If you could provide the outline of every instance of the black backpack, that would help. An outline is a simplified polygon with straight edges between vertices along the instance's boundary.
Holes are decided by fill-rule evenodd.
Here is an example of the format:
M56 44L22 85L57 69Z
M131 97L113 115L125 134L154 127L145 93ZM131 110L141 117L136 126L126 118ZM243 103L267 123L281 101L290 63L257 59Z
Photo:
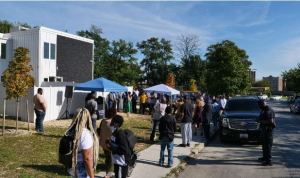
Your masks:
M68 130L61 139L59 145L59 163L63 164L64 165L66 169L72 168L72 160L73 151L74 143L73 145L74 137L75 133L70 130Z
M136 144L137 140L137 139L132 131L128 129L125 129L124 132L126 136L129 147L132 152L133 152L135 144Z
M137 139L132 131L128 129L125 129L124 132L126 136L129 148L130 148L130 157L128 162L128 166L127 177L131 177L130 176L132 173L134 166L135 168L137 158L137 154L134 151L134 147L137 141Z

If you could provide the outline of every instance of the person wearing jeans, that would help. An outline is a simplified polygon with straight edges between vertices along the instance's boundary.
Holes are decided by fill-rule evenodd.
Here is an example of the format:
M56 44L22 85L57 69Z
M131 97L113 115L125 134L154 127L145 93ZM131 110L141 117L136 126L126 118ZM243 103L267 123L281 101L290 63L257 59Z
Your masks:
M46 113L42 111L35 109L36 119L35 128L36 132L41 133L45 132L44 131L43 123L44 119Z
M159 165L162 166L164 165L164 152L166 147L167 147L168 153L168 167L172 167L173 163L173 150L174 144L173 140L174 138L174 134L176 130L176 121L174 117L174 116L171 115L172 111L171 107L169 106L167 106L165 111L166 115L162 117L160 123L159 122L160 141L161 147L160 154Z
M42 133L44 132L43 123L46 113L46 102L44 97L43 96L43 92L42 88L38 88L37 93L34 97L33 99L34 105L34 109L36 116L36 120L35 129L38 133Z
M167 106L166 101L163 97L160 101L161 102L157 102L154 107L154 113L152 115L152 121L153 125L152 130L150 137L150 141L154 142L155 136L155 134L158 124L159 126L160 118L165 115L165 110Z

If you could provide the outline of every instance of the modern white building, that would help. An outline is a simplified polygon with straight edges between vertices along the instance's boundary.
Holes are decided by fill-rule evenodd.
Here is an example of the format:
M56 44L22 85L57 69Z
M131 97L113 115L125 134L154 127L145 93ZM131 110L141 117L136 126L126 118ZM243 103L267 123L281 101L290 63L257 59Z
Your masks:
M0 34L0 76L3 72L6 69L14 54L14 50L19 47L24 47L29 49L30 62L33 68L32 75L35 80L34 88L30 89L27 98L23 98L20 105L20 116L22 120L27 120L25 100L29 100L30 121L34 122L34 115L32 102L32 98L39 87L43 88L48 107L46 114L45 120L58 119L65 110L66 105L65 94L65 89L67 85L73 85L76 83L84 82L93 79L93 57L94 41L86 38L60 31L44 27L37 27L32 29L18 28L6 34ZM16 110L16 106L15 101L8 101L7 106L6 115L15 116ZM5 90L0 83L0 104L1 107L5 97ZM80 105L73 100L71 110ZM3 114L3 107L0 108L0 114Z

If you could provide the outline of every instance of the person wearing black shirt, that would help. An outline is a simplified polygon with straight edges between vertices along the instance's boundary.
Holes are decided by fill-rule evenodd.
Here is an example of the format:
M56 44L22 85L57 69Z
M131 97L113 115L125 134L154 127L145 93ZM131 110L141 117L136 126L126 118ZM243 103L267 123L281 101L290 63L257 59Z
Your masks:
M181 125L182 142L179 146L183 147L190 146L190 142L192 141L192 125L193 111L194 109L192 104L191 103L190 99L185 96L184 99L184 103L181 107L180 111L182 116Z
M123 117L118 115L117 115L112 118L112 119L110 124L112 132L112 136L110 141L108 144L108 146L112 152L112 156L114 165L115 178L126 178L127 176L128 168L128 164L130 160L131 151L127 142L126 134L125 134L124 130L120 129L124 121Z
M210 123L212 119L212 107L211 102L209 98L206 98L205 100L205 104L203 108L202 115L202 123L204 134L205 139L205 143L203 144L207 145L210 138Z
M172 167L173 163L173 150L174 142L173 144L174 134L176 130L176 121L174 117L174 116L171 115L172 111L172 109L169 105L165 110L165 115L162 117L161 117L159 125L160 140L161 146L159 163L162 167L164 163L164 151L167 146L168 154L168 167Z
M260 161L261 161L263 166L272 166L271 157L271 153L273 141L273 130L275 127L275 114L273 110L266 104L264 100L259 100L259 102L258 103L261 110L261 112L258 121L260 124L260 128L262 132L262 142L263 157L258 159Z

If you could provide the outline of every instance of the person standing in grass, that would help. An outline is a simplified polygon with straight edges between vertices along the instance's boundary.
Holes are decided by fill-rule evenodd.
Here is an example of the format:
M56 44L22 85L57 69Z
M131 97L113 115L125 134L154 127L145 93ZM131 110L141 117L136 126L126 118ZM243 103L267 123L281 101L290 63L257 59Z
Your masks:
M108 178L113 177L114 174L113 171L112 154L110 149L108 148L107 143L110 139L112 135L112 131L110 126L112 118L116 115L115 109L114 108L110 108L107 115L107 118L101 121L99 128L97 129L97 133L99 137L99 143L103 150L105 158L105 166L106 174L105 178Z
M72 130L74 133L74 139L73 143L74 143L72 154L72 176L78 178L94 178L94 172L96 168L98 158L99 150L99 145L97 136L94 131L91 118L88 109L82 108L78 110L76 115L75 113L75 117L72 122L68 130Z
M163 116L160 120L159 126L160 140L161 147L160 154L159 165L162 166L164 165L164 151L167 146L168 154L168 167L172 167L173 163L173 151L174 143L173 143L175 131L176 131L176 121L174 117L171 113L172 113L172 109L169 105L165 110L165 116Z
M145 92L143 91L141 95L140 96L140 112L141 114L145 114L145 110L147 105L147 96Z
M46 107L47 109L46 101L43 95L43 90L42 88L38 88L37 93L34 97L33 99L34 105L34 109L36 116L35 128L36 132L41 133L45 132L44 131L43 123L46 113Z

